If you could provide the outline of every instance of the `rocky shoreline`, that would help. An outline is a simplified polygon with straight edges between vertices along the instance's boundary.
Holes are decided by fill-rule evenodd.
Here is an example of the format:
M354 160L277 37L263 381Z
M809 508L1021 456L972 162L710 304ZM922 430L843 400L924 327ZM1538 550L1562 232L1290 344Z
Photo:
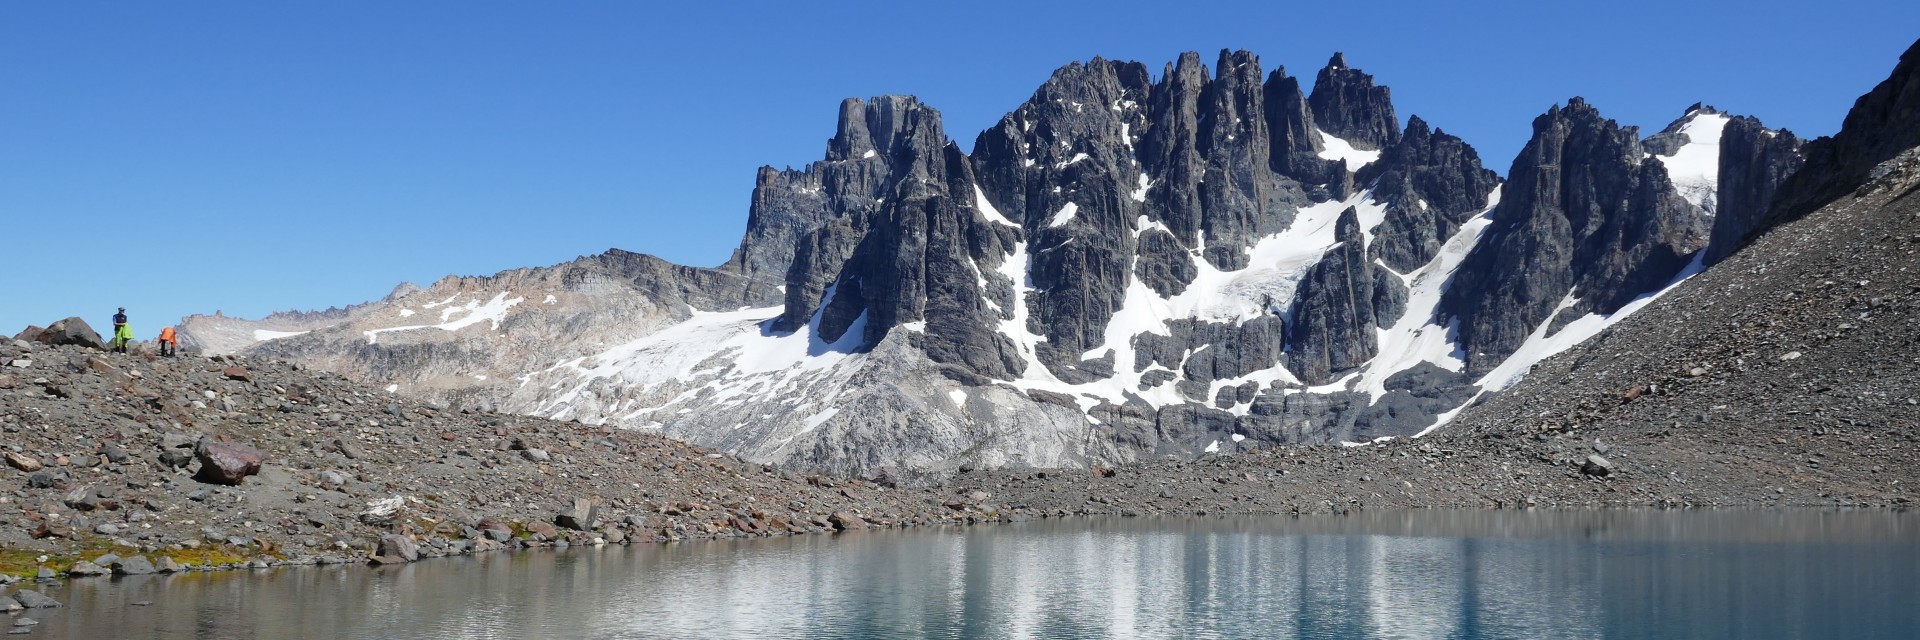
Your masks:
M318 564L393 563L498 550L826 533L858 529L956 525L1086 515L1340 514L1360 510L1428 508L1835 507L1904 509L1912 504L1914 425L1897 425L1870 438L1835 439L1797 428L1731 438L1725 430L1700 423L1646 431L1593 420L1549 420L1532 429L1462 427L1425 438L1356 446L1287 447L1191 460L1158 460L1117 468L963 470L952 478L828 477L756 464L643 432L419 404L288 363L237 358L166 358L15 341L0 348L0 431L14 489L0 497L0 566L6 581ZM1861 461L1819 470L1757 465L1770 448L1795 456L1818 438L1823 457ZM221 450L240 451L239 471L223 470Z

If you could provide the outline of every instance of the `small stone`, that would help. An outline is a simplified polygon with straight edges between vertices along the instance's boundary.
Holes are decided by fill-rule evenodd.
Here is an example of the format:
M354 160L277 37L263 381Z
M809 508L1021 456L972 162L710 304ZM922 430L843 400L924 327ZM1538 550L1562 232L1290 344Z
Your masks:
M162 556L155 569L160 573L176 573L184 570L184 567L175 560L169 556Z
M1789 361L1797 359L1803 355L1798 351L1791 351L1779 357L1779 360L1784 361Z
M1166 499L1170 499L1176 496L1170 488L1162 488L1158 494L1160 498Z
M8 465L25 472L30 472L40 471L45 466L36 458L22 454L9 451L4 453L4 457Z
M530 448L522 451L522 456L529 461L538 462L549 462L552 456L546 450L537 448Z
M1610 447L1604 443L1596 441L1592 446L1592 448L1595 453L1603 455L1609 453Z

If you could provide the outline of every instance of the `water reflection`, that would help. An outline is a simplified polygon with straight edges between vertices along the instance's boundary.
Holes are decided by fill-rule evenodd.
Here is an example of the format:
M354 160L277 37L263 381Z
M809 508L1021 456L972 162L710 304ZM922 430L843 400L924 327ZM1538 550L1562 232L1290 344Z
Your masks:
M1920 617L1920 536L1913 517L1881 513L1567 513L1407 512L1341 518L1064 521L1004 526L491 555L383 568L324 568L81 581L54 592L70 606L46 613L37 637L263 638L324 637L546 638L822 637L1047 638L1084 637L1287 638L1911 637Z

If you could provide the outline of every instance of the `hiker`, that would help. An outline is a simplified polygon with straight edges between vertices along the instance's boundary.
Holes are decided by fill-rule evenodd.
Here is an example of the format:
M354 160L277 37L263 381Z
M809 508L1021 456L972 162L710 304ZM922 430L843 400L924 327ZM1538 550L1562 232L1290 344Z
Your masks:
M133 340L133 336L124 307L119 307L117 312L113 317L113 337L111 343L111 349L116 352L127 353L127 345Z
M158 341L161 356L174 356L177 349L177 341L175 329L171 326L166 326L160 332Z

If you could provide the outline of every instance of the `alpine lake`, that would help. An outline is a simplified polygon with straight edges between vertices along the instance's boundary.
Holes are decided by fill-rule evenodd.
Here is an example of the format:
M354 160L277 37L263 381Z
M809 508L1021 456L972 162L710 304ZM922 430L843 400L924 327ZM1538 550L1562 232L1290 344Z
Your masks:
M497 553L382 567L309 567L87 579L41 586L67 606L16 614L38 620L29 637L84 638L814 638L1920 638L1920 516L1882 511L1612 511L1401 511L1313 517L1079 518L972 527L852 532L846 534Z

